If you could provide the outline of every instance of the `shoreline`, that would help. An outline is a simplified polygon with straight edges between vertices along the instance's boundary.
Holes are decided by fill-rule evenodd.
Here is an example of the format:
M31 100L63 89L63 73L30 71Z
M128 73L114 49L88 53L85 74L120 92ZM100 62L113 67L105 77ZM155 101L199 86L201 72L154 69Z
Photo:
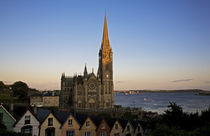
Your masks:
M173 93L177 92L180 93L193 92L198 94L196 95L210 95L210 91L198 89L181 89L179 90L115 90L114 93L124 93L125 95L129 95L130 93L130 95L134 94L149 93Z

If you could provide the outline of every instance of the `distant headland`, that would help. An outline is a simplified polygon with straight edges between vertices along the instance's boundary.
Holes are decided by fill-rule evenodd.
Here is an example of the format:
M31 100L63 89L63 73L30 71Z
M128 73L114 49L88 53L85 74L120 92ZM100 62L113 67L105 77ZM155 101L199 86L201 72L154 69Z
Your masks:
M177 90L115 90L115 92L122 93L124 93L126 95L139 94L147 92L148 94L148 92L151 93L171 93L178 92L182 93L183 92L194 92L198 95L210 95L210 91L206 90L198 89L179 89Z

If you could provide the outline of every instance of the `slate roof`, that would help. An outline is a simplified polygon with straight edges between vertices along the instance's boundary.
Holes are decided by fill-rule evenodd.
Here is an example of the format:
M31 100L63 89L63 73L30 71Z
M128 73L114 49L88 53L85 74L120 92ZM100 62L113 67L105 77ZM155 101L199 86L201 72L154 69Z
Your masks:
M74 116L80 124L80 127L82 127L82 126L86 120L88 116L88 115L81 114L77 114Z
M28 110L37 120L37 121L41 122L39 120L33 111L28 107L27 108L24 112L16 121L13 126L14 126L22 119L20 118L24 118L23 117L26 113Z
M43 96L53 96L53 92L51 91L49 91L45 93L44 92ZM54 95L54 96L58 96L55 92Z
M139 122L140 124L140 122L132 120L130 121L135 131L138 125Z
M118 120L121 125L123 129L124 130L128 122L128 120L120 119Z
M112 129L115 123L116 119L108 118L103 119L105 120L108 125L109 125L110 129Z
M100 117L94 116L89 116L90 118L96 126L96 128L98 128L102 120Z
M54 113L55 116L61 124L62 126L63 124L67 119L69 117L70 113L64 111L58 110Z
M147 123L144 121L139 121L140 124L144 131L147 129Z
M36 113L37 117L37 118L40 122L40 125L51 112L50 110L42 108L39 108L37 111L37 115Z

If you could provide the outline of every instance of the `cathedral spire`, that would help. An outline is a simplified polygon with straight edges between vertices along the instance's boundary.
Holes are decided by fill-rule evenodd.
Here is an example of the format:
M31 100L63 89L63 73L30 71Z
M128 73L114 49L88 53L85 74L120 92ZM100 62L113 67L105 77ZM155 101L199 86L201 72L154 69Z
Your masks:
M85 63L84 74L85 78L86 77L88 73L87 72L86 64Z
M109 43L108 32L107 22L106 18L106 14L105 12L104 25L103 36L102 43L102 47L103 49L108 47L109 48L110 47Z

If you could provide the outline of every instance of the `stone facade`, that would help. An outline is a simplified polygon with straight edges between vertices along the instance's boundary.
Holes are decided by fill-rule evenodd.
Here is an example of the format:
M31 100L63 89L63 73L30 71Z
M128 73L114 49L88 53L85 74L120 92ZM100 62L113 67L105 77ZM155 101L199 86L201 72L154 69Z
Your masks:
M65 108L84 109L104 109L113 108L114 104L113 93L113 55L112 48L111 48L108 36L108 31L106 19L106 15L105 14L104 26L103 37L100 50L99 51L99 65L97 75L95 75L93 71L90 73L87 72L87 70L86 66L85 66L83 75L76 75L72 77L68 77L63 74L62 73L61 82L61 83L60 106Z
M60 97L52 91L52 92L50 91L43 94L39 94L33 95L30 96L30 104L31 106L42 107L59 107L59 99Z

